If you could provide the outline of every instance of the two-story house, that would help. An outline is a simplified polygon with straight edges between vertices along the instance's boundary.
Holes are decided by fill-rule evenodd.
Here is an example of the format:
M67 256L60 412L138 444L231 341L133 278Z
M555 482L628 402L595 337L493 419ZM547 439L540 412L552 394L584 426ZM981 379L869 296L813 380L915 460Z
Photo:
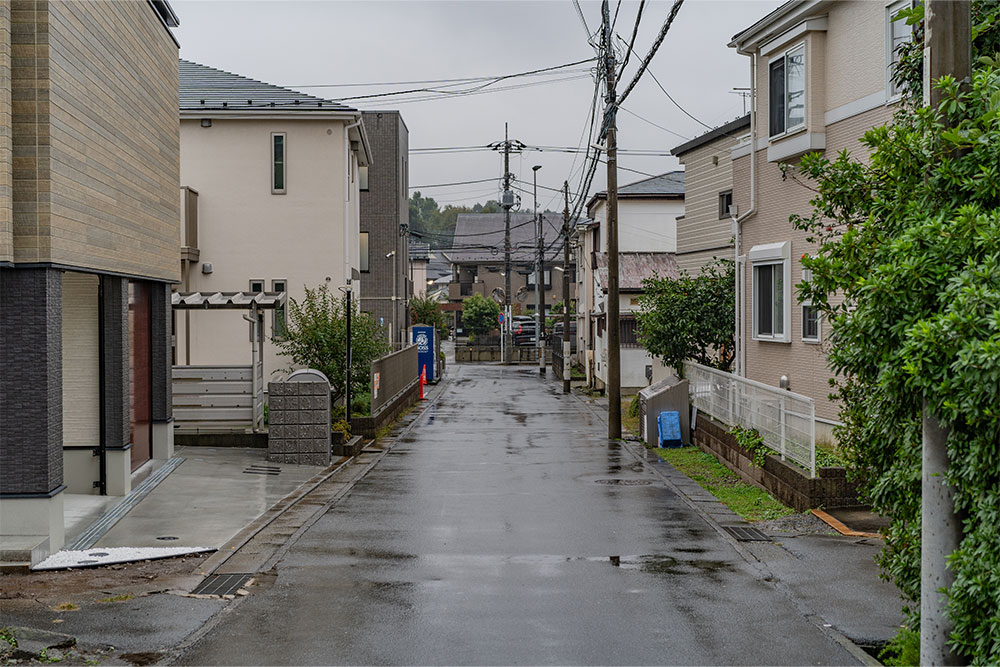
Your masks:
M414 286L409 275L408 130L398 111L364 111L361 116L374 158L372 165L360 167L360 232L361 310L372 314L382 325L391 344L398 347L405 343L409 317L408 299L414 294ZM417 286L418 293L423 286Z
M671 153L684 165L685 181L684 215L677 219L677 244L676 260L679 271L698 276L703 267L717 259L734 260L732 220L730 209L733 199L731 151L749 131L750 117L745 115L699 136L674 148Z
M289 299L302 299L306 289L325 285L336 296L350 283L355 292L364 278L360 226L359 194L364 169L372 163L361 112L346 106L189 61L180 60L180 177L183 185L197 192L198 227L197 260L186 262L182 292L285 292ZM178 312L177 359L189 365L245 365L252 357L253 338L249 326L238 311ZM272 341L282 334L286 312L278 308L270 317L263 357L265 379L291 366Z
M635 316L644 278L654 276L677 278L677 219L685 213L685 175L683 171L675 171L621 186L618 191L618 203L620 376L622 388L635 389L648 385L647 366L657 380L667 372L639 343ZM577 314L577 360L584 365L589 386L602 389L606 386L608 353L606 332L607 266L607 192L598 192L587 203L589 221L575 226L578 266L577 288L580 295Z
M827 437L838 410L829 399L831 374L824 349L825 330L816 310L807 303L798 303L796 285L807 277L801 267L801 257L815 251L805 232L794 229L788 220L792 213L808 215L813 192L794 169L804 152L819 151L832 158L843 149L860 158L866 153L858 140L868 128L889 122L898 93L889 78L898 45L909 38L909 26L893 17L906 1L888 3L805 0L787 3L734 37L729 45L748 57L751 74L750 134L746 142L733 149L733 199L738 215L738 250L743 265L738 273L743 305L739 310L737 372L752 379L812 397L816 401L817 435ZM782 173L781 162L789 165L788 178Z
M505 270L505 221L503 213L473 213L457 215L452 249L442 253L451 264L453 273L449 289L450 312L454 312L456 334L462 335L461 301L476 293L490 298L496 294L501 301L506 282ZM533 314L535 310L537 231L534 214L525 212L510 212L511 278L511 301L513 314ZM545 239L544 312L548 314L555 302L562 300L562 220L543 215L543 231ZM572 279L575 266L570 266L571 279L570 302L574 303L576 297Z
M167 1L149 2L30 2L30 11L11 3L0 4L0 550L4 564L35 563L63 547L65 539L65 515L79 494L126 495L131 487L131 474L152 459L172 457L170 342L170 289L179 278L178 128L176 103L178 45L169 29L179 24Z

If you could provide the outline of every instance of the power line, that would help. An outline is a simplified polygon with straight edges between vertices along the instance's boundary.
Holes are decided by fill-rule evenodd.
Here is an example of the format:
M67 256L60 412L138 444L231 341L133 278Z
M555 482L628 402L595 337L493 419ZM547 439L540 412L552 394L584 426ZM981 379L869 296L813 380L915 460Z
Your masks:
M531 74L515 75L488 75L458 78L402 81L378 82L341 83L323 84L280 84L281 87L293 89L314 88L338 88L361 87L369 87L393 85L442 84L452 84L459 85L465 83L477 83L499 78L505 76L541 76L552 75L553 72L540 72Z
M410 186L408 190L417 190L441 187L446 187L491 182L497 180L496 177L492 178L473 180L458 182L433 184L416 186Z
M591 74L582 74L544 81L539 81L482 90L464 91L457 91L453 93L429 95L415 98L394 100L392 105L397 105L445 99L456 99L469 96L494 93L565 82L591 78ZM365 105L365 101L355 103L360 106ZM374 105L377 101L367 102Z
M644 8L645 0L641 0L637 12L637 14L632 33L631 38L628 44L628 49L626 52L617 78L621 78L628 63L630 55L633 49ZM612 32L614 28L612 25Z
M690 118L708 129L714 129L696 117L694 116L685 109L676 101L659 81L651 70L649 70L649 74L660 89L673 104L682 112ZM628 47L629 51L634 53L631 43Z
M662 43L673 22L680 8L683 4L684 0L675 0L670 12L661 29L657 37L646 56L641 63L639 68L626 88L618 98L616 106L620 106L632 91L647 68L653 57Z
M637 118L651 125L678 137L686 141L690 140L689 138L654 122L620 105L618 109L624 111Z
M474 88L460 91L443 91L430 88L418 88L355 96L334 98L334 101L352 101L418 93L444 93L448 95L454 95L467 94L479 91L498 82L508 79L534 75L546 72L551 72L591 62L597 58L587 59L561 65L493 77L486 82Z

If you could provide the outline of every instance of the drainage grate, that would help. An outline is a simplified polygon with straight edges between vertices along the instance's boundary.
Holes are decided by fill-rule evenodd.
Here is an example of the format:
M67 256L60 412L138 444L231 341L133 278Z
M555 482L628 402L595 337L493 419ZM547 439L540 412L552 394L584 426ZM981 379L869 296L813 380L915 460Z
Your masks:
M257 464L253 464L243 471L244 474L278 475L280 474L281 470L279 467L262 465Z
M609 485L632 486L643 486L652 484L652 480L634 479L629 479L612 478L608 479L597 479L595 483Z
M771 541L771 538L757 528L742 526L723 526L721 527L738 541Z
M234 574L214 574L207 577L191 592L194 594L217 595L233 595L254 575L251 573L236 573Z
M137 486L119 503L99 518L77 537L75 541L64 547L64 550L85 550L91 547L175 469L186 460L182 457L174 457L147 477L142 483Z

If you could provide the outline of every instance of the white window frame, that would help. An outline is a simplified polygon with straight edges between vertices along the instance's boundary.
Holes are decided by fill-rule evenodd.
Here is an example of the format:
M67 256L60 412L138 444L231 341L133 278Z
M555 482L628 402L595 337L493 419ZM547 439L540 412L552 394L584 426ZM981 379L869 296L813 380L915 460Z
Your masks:
M278 325L279 316L282 321L281 328L287 330L287 313L285 308L276 308L272 310L272 339L280 338L284 333L284 331L279 331L279 323ZM283 279L275 279L271 281L272 292L285 292L287 297L288 281Z
M894 22L892 18L898 11L905 8L909 8L912 4L911 0L896 0L886 4L885 9L885 93L887 103L898 101L902 96L902 90L893 92L892 87L893 86L891 69L893 64L893 33L892 26ZM910 29L910 38L912 41L912 26Z
M768 124L769 140L772 141L792 135L804 130L807 126L808 111L807 94L809 80L808 73L808 64L806 42L803 40L782 51L779 56L772 56L768 59L767 70L768 94ZM802 48L804 81L803 88L803 122L792 127L788 127L788 114L789 110L788 95L788 71L787 58L788 54L799 49ZM771 97L770 82L771 65L779 58L785 62L783 94L784 98L784 127L781 133L770 134Z
M266 289L266 281L263 279L250 279L248 282L249 292L252 294L256 294L259 292L264 292ZM254 344L254 325L251 321L249 325L249 341ZM261 289L255 290L254 288L256 283L259 283Z
M801 303L800 314L801 319L800 326L800 338L803 343L812 344L819 344L822 340L822 314L817 311L817 332L815 338L805 336L805 307L813 307L812 301L806 300ZM810 269L801 268L801 282L809 282L812 278L812 273Z
M762 245L758 245L751 248L748 254L748 258L751 265L751 296L752 304L751 339L757 341L790 343L792 326L791 317L791 241L786 241ZM758 334L758 305L760 301L758 290L756 268L764 266L778 266L782 266L782 334Z
M287 194L288 166L288 150L287 133L281 132L272 132L270 135L270 145L269 149L270 159L271 194ZM282 154L282 188L275 188L275 138L280 136L282 140L283 149Z

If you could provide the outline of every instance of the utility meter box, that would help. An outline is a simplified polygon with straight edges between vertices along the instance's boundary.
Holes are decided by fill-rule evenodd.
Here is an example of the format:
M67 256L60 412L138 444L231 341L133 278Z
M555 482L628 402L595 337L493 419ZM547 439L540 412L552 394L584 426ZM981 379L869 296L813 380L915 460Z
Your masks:
M663 411L673 411L678 413L680 425L680 436L684 444L691 444L690 423L690 415L688 381L674 376L670 377L647 387L639 392L640 415L639 413L640 439L648 445L654 447L660 447L658 418Z

